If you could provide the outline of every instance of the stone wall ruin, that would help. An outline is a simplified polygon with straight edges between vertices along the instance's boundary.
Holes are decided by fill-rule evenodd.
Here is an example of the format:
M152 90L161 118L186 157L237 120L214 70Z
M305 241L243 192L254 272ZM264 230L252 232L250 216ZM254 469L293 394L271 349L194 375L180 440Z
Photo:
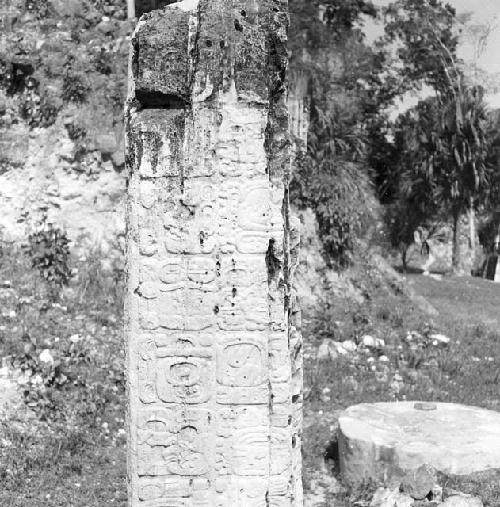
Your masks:
M128 203L126 335L128 352L129 430L129 504L133 507L173 506L302 506L301 467L301 432L302 378L300 320L291 278L297 261L298 239L289 213L288 192L290 153L286 100L287 30L287 3L282 0L186 0L147 14L139 21L132 42L131 67L133 76L126 114L127 133Z

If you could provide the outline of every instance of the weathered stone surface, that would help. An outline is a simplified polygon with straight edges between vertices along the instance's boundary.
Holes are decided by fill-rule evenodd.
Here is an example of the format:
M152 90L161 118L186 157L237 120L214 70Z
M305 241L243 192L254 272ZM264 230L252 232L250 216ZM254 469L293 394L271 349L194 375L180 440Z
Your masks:
M443 488L439 484L435 484L432 489L430 497L434 502L441 502L443 499Z
M415 402L363 404L351 407L342 413L339 419L339 436L340 466L345 479L351 483L359 483L364 478L383 479L395 472L414 470L423 464L427 464L444 473L459 475L464 475L483 470L500 468L500 413L462 405L441 403L417 405L421 410L415 408Z
M190 68L192 56L190 52L190 13L181 8L170 8L166 17L162 11L154 11L144 16L138 24L133 37L133 44L132 63L134 75L135 95L137 99L150 105L162 106L162 98L168 101L169 97L184 100L188 100L190 96Z
M219 507L261 505L302 506L301 473L301 426L302 380L300 317L292 281L299 241L288 210L289 145L287 141L286 94L286 2L266 0L182 1L141 19L133 39L132 69L134 81L127 107L128 222L126 333L128 342L129 438L129 488L131 507L170 505Z
M401 483L401 488L402 492L406 493L415 499L420 500L428 496L437 482L437 475L435 470L431 467L424 464L413 470L408 471Z
M438 507L483 507L483 502L479 498L468 495L454 495L449 497L443 502L438 505Z

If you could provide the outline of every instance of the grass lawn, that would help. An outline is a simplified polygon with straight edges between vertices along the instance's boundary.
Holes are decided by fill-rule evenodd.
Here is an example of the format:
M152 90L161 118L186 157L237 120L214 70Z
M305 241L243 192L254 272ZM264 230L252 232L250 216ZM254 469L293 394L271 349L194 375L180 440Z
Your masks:
M500 284L477 277L444 277L440 280L436 280L428 276L416 275L408 275L408 282L437 309L443 317L452 320L459 320L471 323L475 322L495 326L500 326Z

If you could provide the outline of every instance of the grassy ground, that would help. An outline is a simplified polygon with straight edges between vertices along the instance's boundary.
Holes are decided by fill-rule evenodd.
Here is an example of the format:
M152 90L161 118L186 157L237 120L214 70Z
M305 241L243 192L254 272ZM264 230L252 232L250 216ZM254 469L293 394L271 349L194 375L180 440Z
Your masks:
M26 257L17 248L5 246L0 259L0 357L8 357L11 364L22 373L19 382L25 398L25 405L11 421L2 421L0 431L0 507L93 507L126 505L123 358L121 335L122 319L122 291L119 268L113 277L102 272L99 252L72 262L77 269L70 283L57 300L47 301L48 294L37 273L32 270ZM367 485L354 492L337 488L328 478L328 473L338 474L335 461L335 433L340 410L359 402L421 399L460 402L499 410L500 362L500 336L497 331L499 317L496 307L500 297L500 286L480 280L446 278L440 281L418 275L409 276L406 283L425 296L441 315L430 319L408 296L403 284L391 282L372 266L352 270L349 275L361 296L357 300L339 297L304 314L305 376L304 480L306 492L325 484L331 488L326 504L341 507L366 504L373 487ZM323 340L358 340L367 333L385 340L385 347L371 353L362 352L335 359L317 359L317 348ZM471 481L463 487L472 492L481 492L486 506L499 506L500 486ZM449 348L435 348L426 338L438 330L453 338ZM411 344L405 339L410 331L416 337Z
M472 277L443 277L439 281L430 277L413 274L408 276L409 283L422 295L437 308L443 317L448 319L490 325L494 327L500 325L499 299L500 295L500 284L480 278Z
M54 301L47 300L49 295L37 272L33 271L26 256L17 248L3 245L0 261L0 354L21 374L18 381L24 397L24 406L8 421L2 421L0 428L0 507L94 507L126 505L123 358L121 325L122 304L120 283L102 272L99 252L71 263L76 267L70 286Z

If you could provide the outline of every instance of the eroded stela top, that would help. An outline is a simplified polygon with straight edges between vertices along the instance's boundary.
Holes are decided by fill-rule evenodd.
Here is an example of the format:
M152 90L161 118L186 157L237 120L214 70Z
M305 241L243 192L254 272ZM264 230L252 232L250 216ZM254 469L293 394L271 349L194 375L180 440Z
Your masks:
M133 36L131 60L132 78L127 108L128 221L126 332L128 356L129 428L129 502L132 507L215 506L302 506L300 443L302 395L301 344L292 278L299 243L291 230L288 203L289 150L286 99L286 49L287 5L282 0L186 0L142 17Z

